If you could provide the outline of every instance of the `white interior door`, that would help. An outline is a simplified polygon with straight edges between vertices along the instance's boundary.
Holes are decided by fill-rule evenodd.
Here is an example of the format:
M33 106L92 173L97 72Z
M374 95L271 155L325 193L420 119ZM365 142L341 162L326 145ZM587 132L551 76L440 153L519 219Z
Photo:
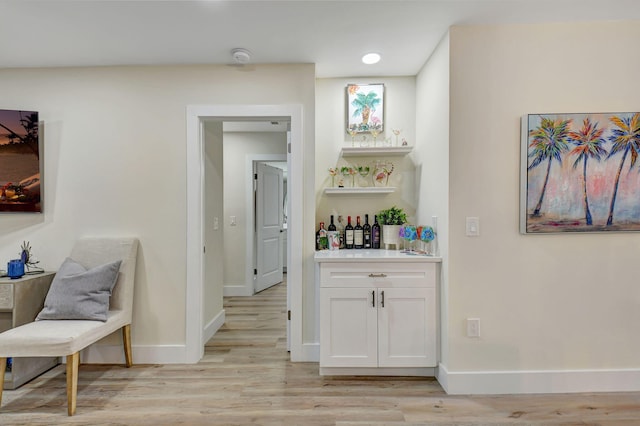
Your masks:
M283 281L283 259L280 234L283 226L283 171L278 168L261 163L257 163L256 200L256 242L257 246L255 292L261 291Z

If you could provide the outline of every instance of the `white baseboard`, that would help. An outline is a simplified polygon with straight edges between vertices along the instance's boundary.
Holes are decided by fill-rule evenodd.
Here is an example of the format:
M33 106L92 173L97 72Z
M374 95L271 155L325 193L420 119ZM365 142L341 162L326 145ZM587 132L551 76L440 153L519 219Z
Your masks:
M525 394L548 393L614 392L640 391L640 369L569 370L500 371L469 371L451 372L441 363L438 368L437 377L439 382L446 392L453 395L480 394Z
M223 287L223 297L238 296L253 296L253 289L248 288L244 285L235 285L225 284Z
M303 343L301 357L300 362L319 362L320 358L320 347L319 343Z
M225 322L225 311L223 308L205 327L203 331L203 342L208 342L215 334Z
M165 364L186 363L186 349L185 345L132 345L132 358L134 364ZM81 352L81 362L91 364L125 364L123 345L92 345Z

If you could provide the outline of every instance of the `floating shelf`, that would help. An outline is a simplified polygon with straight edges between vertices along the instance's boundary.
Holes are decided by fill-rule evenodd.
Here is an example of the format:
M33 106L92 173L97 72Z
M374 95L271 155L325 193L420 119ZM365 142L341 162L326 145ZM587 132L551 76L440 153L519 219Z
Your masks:
M324 193L328 195L369 195L387 194L395 192L396 187L356 187L354 188L325 188Z
M341 151L343 157L350 156L402 156L406 155L412 151L413 146L400 146L398 147L343 147Z

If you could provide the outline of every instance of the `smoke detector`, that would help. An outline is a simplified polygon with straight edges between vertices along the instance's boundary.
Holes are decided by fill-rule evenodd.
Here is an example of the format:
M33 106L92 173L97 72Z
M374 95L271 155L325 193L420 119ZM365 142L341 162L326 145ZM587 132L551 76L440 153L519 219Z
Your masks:
M251 58L250 53L248 50L241 48L236 48L231 50L231 53L234 61L238 64L246 64L250 62Z

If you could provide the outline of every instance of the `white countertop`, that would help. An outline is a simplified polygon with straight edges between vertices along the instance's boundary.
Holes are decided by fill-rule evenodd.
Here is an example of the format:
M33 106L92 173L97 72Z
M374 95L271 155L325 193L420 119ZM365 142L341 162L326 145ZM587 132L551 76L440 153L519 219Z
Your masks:
M352 261L367 262L392 261L397 262L429 262L438 263L442 261L442 257L428 256L420 254L410 254L400 250L388 250L380 249L374 250L354 249L344 250L328 250L316 251L314 257L314 261L319 263L324 262L350 262Z

